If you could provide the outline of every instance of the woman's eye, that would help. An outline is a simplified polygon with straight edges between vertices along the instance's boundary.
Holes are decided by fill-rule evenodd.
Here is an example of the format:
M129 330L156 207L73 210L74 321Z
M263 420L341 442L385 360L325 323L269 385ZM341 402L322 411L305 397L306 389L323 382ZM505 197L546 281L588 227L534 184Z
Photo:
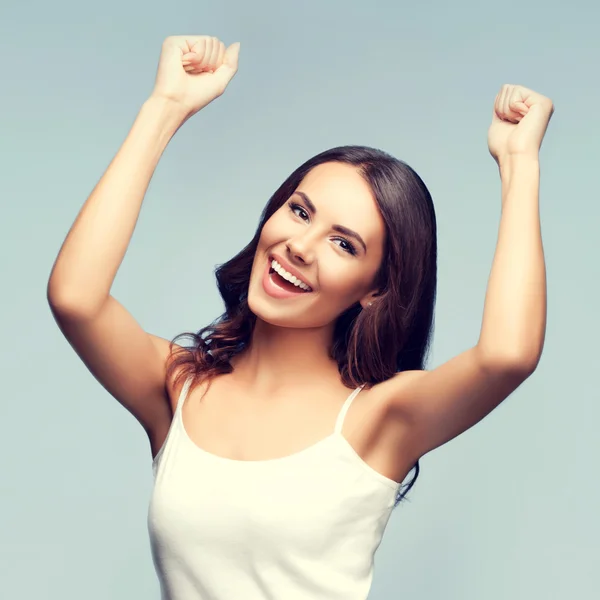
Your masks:
M295 204L291 203L293 204L290 204L290 209L294 214L298 215L301 219L306 220L310 217L308 215L306 212L300 205ZM299 213L295 211L299 211L300 215Z
M338 242L339 240L341 242L340 246L342 249L350 254L354 255L356 254L356 250L353 244L352 244L348 241L342 238L338 238Z

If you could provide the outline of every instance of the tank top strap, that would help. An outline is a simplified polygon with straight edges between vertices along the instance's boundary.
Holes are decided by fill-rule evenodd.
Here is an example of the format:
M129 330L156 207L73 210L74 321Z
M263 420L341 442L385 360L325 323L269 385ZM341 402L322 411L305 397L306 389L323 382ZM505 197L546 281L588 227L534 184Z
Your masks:
M189 376L184 383L181 390L176 407L176 414L181 412L183 404L187 398L190 387L193 380L193 376Z
M341 434L342 429L345 417L348 410L351 404L354 399L363 388L364 384L355 389L348 397L344 403L342 407L338 416L334 430L336 434Z

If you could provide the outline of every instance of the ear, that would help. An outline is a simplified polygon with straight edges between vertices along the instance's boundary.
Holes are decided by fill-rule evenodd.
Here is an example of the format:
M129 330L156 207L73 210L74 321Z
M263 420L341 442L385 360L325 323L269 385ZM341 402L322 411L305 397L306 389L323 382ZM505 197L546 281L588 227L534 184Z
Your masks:
M379 289L374 289L369 292L362 297L359 301L363 309L369 308L376 298L381 295Z

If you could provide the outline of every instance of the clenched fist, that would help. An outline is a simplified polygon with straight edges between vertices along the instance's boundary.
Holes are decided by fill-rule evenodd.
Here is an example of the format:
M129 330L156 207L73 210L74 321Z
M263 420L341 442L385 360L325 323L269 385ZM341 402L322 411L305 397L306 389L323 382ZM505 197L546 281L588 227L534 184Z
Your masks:
M505 84L495 98L491 125L488 132L488 145L490 153L498 163L512 155L526 155L537 158L546 131L554 110L553 104L550 99L523 86Z
M183 107L188 118L193 115L222 94L237 71L240 44L236 43L226 48L222 42L215 37L205 36L169 36L163 43L152 97L165 98L175 102Z

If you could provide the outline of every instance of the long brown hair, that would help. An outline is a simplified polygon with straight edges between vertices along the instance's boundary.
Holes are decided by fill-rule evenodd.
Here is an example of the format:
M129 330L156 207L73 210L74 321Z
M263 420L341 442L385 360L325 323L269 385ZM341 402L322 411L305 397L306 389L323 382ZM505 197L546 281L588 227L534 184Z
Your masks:
M196 333L186 332L175 337L172 342L167 378L177 371L176 384L183 378L193 377L193 386L233 370L230 359L248 347L256 318L249 308L247 298L252 264L264 224L292 195L309 171L319 164L330 162L353 164L370 185L386 227L386 236L383 259L375 279L378 295L366 311L358 302L346 310L336 320L330 356L337 361L342 382L351 389L363 384L366 388L390 378L400 371L423 369L428 355L433 327L433 319L437 281L437 252L436 219L431 195L418 174L407 164L380 150L362 146L342 146L325 151L308 160L294 171L273 194L262 213L255 235L248 245L229 261L217 267L215 271L218 288L225 305L225 312L216 320ZM420 470L418 461L414 466L415 474L403 493L399 493L396 504L401 501L415 483ZM174 349L174 345L182 336L192 342Z

